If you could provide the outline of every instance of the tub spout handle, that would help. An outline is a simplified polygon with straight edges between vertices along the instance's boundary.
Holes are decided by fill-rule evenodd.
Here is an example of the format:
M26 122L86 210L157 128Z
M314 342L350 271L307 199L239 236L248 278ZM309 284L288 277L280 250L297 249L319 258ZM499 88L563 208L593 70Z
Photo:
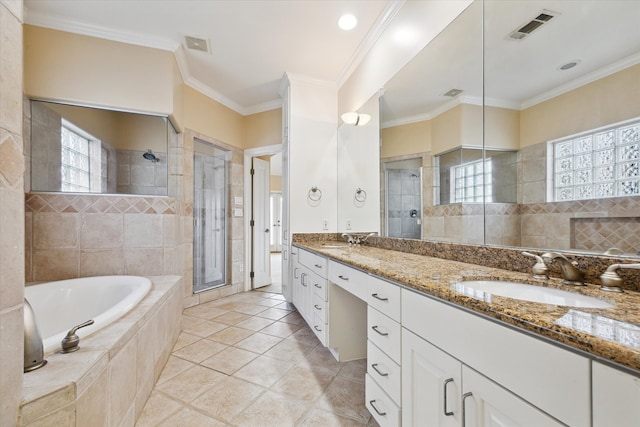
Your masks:
M66 336L61 343L62 348L61 353L69 353L77 351L80 347L79 348L80 337L75 333L78 329L94 324L94 320L89 320L75 326L69 330Z

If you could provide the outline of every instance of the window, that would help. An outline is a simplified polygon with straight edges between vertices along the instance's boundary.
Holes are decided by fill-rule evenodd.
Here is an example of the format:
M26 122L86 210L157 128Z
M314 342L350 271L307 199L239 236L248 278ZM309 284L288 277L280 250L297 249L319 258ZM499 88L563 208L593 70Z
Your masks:
M551 198L555 201L567 201L636 195L640 195L640 119L635 121L618 124L550 142L553 190Z
M492 163L490 158L483 161L482 159L451 167L451 181L453 182L451 199L455 203L492 201Z
M61 190L72 192L100 192L101 184L100 150L95 147L100 148L100 142L95 140L88 134L67 121L63 120L61 130Z

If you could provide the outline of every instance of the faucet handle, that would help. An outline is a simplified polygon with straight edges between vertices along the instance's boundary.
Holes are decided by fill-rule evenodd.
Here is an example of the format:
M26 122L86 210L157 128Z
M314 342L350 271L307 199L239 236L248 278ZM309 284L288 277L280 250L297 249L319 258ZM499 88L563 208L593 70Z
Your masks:
M531 257L536 259L536 264L532 267L533 277L539 279L548 279L547 273L549 269L541 256L523 250L522 254L526 256Z
M79 347L80 337L75 333L78 329L94 324L94 320L89 320L75 326L69 330L67 334L61 343L62 348L61 353L68 353L76 351L81 347Z
M600 290L608 292L615 292L619 293L623 292L622 288L623 280L617 273L617 270L622 268L633 269L640 269L640 264L613 264L607 268L607 269L600 277L601 281L601 285Z

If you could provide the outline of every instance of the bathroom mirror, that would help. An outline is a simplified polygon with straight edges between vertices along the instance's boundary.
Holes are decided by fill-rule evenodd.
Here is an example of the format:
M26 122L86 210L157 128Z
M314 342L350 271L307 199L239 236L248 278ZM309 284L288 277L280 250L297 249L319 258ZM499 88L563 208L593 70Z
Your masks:
M475 1L388 83L380 100L381 147L380 151L382 235L389 235L389 212L385 213L385 199L404 211L403 196L390 198L384 176L391 171L404 176L400 188L419 178L422 208L420 235L422 239L600 253L614 246L633 257L640 249L640 180L638 171L640 136L640 104L636 95L640 92L640 3L624 1L483 1ZM487 176L486 159L501 159L492 165L491 178L507 198L486 198L485 202L469 201L443 204L442 180L456 177L439 169L446 156L458 156L458 164L478 164L473 174ZM411 208L401 220L410 221ZM477 185L471 176L467 185Z
M31 192L55 192L154 195L167 195L168 170L167 157L168 139L176 134L167 117L149 115L31 100Z

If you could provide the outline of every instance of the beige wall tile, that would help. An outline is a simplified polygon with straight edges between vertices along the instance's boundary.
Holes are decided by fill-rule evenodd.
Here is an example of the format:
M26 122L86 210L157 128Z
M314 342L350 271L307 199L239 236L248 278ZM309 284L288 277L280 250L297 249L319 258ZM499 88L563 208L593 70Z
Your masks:
M124 218L122 214L83 214L81 217L80 248L87 249L118 248L123 247Z
M162 248L140 248L136 249L124 249L125 265L125 274L146 276L162 274L163 250Z
M111 249L97 250L80 250L80 268L79 277L84 277L104 275L121 275L125 273L124 264L124 251L121 249Z
M76 421L78 426L90 426L101 427L108 426L108 370L106 367L96 379L78 399L77 404Z
M124 214L124 248L154 247L162 247L163 237L163 224L161 215L135 214Z
M35 250L32 255L33 269L33 277L34 281L49 281L66 279L79 277L79 250L73 249L48 249L46 250Z
M0 8L0 50L2 54L2 61L0 61L0 91L1 95L0 100L0 127L8 130L18 135L22 135L22 127L23 49L23 38L22 25L20 20L22 4L14 1L13 3L1 3ZM7 5L11 5L11 9L7 9ZM17 18L14 14L19 15Z
M45 415L56 413L60 408L64 408L74 404L75 396L75 391L73 386L70 383L68 386L40 398L36 400L23 405L21 409L21 423L28 425L34 423ZM53 416L51 420L56 420ZM57 424L48 424L54 426ZM69 425L67 424L59 424L62 425Z
M0 185L6 185L13 188L21 187L24 170L24 162L22 138L18 135L12 134L0 128L0 174L4 179L4 181L0 179Z
M80 215L73 213L40 213L33 216L33 241L35 249L46 249L77 248L79 241L79 231Z
M24 251L24 196L21 190L16 190L8 188L0 188L0 237L0 272L0 310L22 303L23 297L24 275L25 270L24 265L25 260Z
M23 362L23 317L22 304L10 309L0 311L0 329L2 336L2 340L0 340L0 425L5 426L10 426L15 424L18 406L22 396L22 388L23 376L22 372Z
M111 426L116 426L120 424L127 412L133 405L136 392L137 364L136 365L137 341L135 338L129 341L112 360L109 369L109 417Z

